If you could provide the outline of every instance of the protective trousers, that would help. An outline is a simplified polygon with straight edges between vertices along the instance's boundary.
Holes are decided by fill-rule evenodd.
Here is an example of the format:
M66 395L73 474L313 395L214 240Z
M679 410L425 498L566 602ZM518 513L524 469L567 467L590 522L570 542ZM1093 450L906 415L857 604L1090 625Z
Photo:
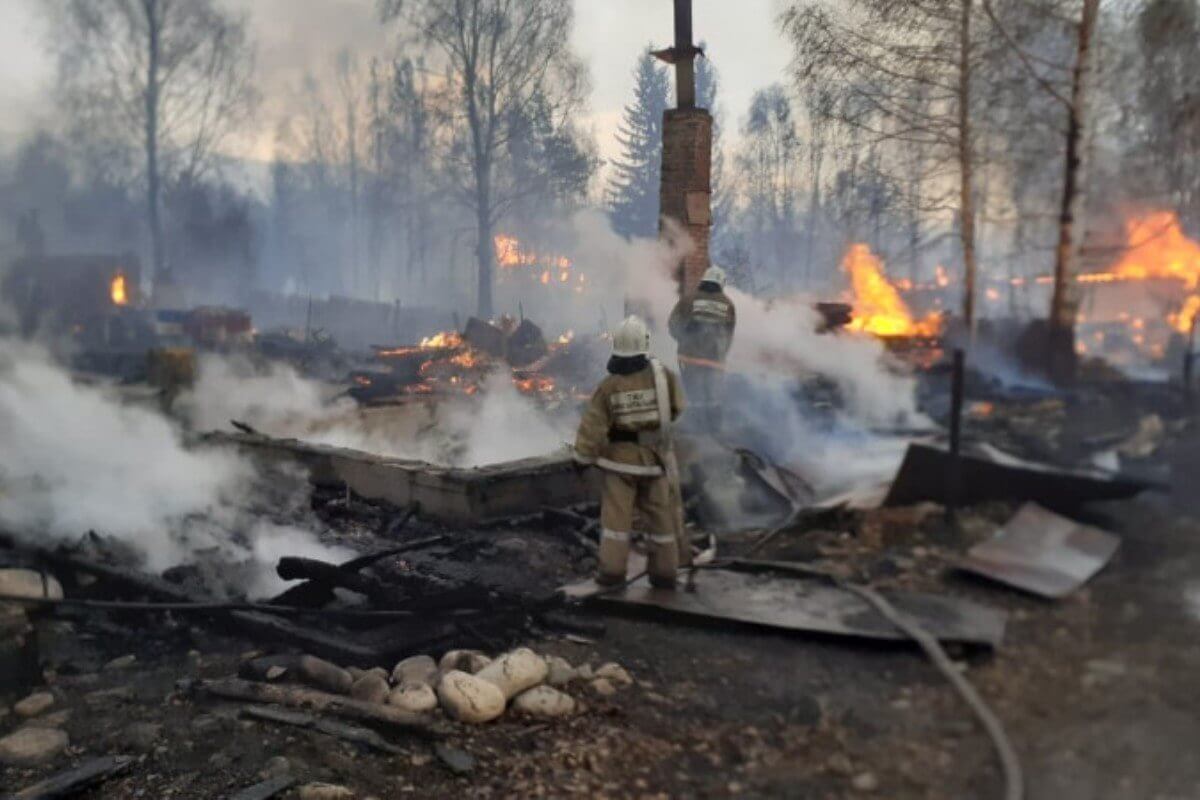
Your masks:
M639 513L647 532L649 556L648 571L652 585L673 588L678 565L677 542L675 528L676 515L674 511L669 481L665 476L639 477L606 472L604 476L601 513L602 530L599 551L598 582L612 584L625 581L635 509Z
M687 363L681 357L680 362L680 375L689 406L684 416L689 423L688 427L694 430L702 426L712 433L720 430L724 389L725 371L717 367Z

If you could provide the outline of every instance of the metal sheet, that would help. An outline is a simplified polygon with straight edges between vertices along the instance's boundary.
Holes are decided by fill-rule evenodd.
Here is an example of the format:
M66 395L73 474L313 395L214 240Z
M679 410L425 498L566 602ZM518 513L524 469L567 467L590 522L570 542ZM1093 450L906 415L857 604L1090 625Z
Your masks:
M652 608L687 617L712 619L839 636L892 641L907 638L857 595L820 580L717 569L698 571L695 592L654 589L644 577L621 591L597 595L603 589L590 580L562 588L565 594L604 605L629 608ZM1005 612L960 599L919 593L889 592L883 593L901 610L911 615L940 640L996 647L1002 641L1006 617Z
M968 505L995 500L1032 501L1056 510L1071 511L1086 502L1129 498L1155 486L1153 482L1086 471L1068 471L1049 465L1026 461L992 450L987 457L965 455L959 456L959 504ZM923 501L946 502L949 470L956 466L948 451L926 445L911 444L884 503L889 506L911 505Z
M1093 527L1085 526L1051 512L1033 503L1023 505L1014 517L991 538L973 547L959 566L964 570L1044 597L1060 598L1076 590L1099 571L1112 557L1121 542L1118 537Z

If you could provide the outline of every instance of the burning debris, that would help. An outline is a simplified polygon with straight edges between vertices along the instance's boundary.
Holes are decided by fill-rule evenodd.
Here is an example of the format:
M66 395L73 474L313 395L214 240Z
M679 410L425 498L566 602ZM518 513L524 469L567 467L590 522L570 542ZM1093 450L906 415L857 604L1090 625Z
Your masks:
M866 332L880 337L937 337L943 329L940 315L932 313L920 319L915 318L902 298L899 289L887 279L882 261L864 244L852 244L847 251L841 266L850 277L852 288L852 318L847 326L849 330Z

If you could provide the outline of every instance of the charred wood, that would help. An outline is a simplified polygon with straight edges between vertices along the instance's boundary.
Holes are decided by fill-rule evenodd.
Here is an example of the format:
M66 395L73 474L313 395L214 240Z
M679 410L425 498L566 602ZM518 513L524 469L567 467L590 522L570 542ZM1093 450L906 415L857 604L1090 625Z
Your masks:
M388 742L376 732L370 729L320 717L307 713L290 711L272 706L251 705L243 708L241 714L246 717L314 730L352 743L364 745L373 749L391 754L403 753L403 749Z
M129 756L119 755L89 759L78 766L61 772L7 796L8 800L55 800L72 796L86 789L94 786L128 769L135 760Z
M250 786L231 796L230 800L269 800L290 788L297 782L297 778L290 776L280 776L265 780Z
M399 732L409 733L428 738L435 738L445 732L443 727L419 715L404 711L392 706L370 703L305 688L258 683L235 678L200 681L197 687L201 693L220 698L262 704L271 704L329 714L358 722L375 725Z

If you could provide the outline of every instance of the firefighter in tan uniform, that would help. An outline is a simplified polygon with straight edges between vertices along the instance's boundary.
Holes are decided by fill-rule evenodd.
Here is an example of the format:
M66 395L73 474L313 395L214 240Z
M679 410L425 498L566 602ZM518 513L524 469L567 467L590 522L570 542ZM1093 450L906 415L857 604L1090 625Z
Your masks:
M632 315L614 332L612 357L608 364L609 375L599 384L586 408L578 430L574 449L576 461L600 468L604 474L601 514L601 534L597 583L612 585L625 581L635 509L645 525L649 548L648 570L652 586L673 589L679 564L678 541L682 536L682 513L670 428L684 408L683 391L676 376L649 355L649 334L645 323Z
M683 297L671 312L668 325L670 334L678 344L678 357L682 379L692 412L688 415L715 432L720 428L723 397L725 360L732 342L737 319L735 306L724 292L726 274L720 267L712 266L704 274L694 294Z

